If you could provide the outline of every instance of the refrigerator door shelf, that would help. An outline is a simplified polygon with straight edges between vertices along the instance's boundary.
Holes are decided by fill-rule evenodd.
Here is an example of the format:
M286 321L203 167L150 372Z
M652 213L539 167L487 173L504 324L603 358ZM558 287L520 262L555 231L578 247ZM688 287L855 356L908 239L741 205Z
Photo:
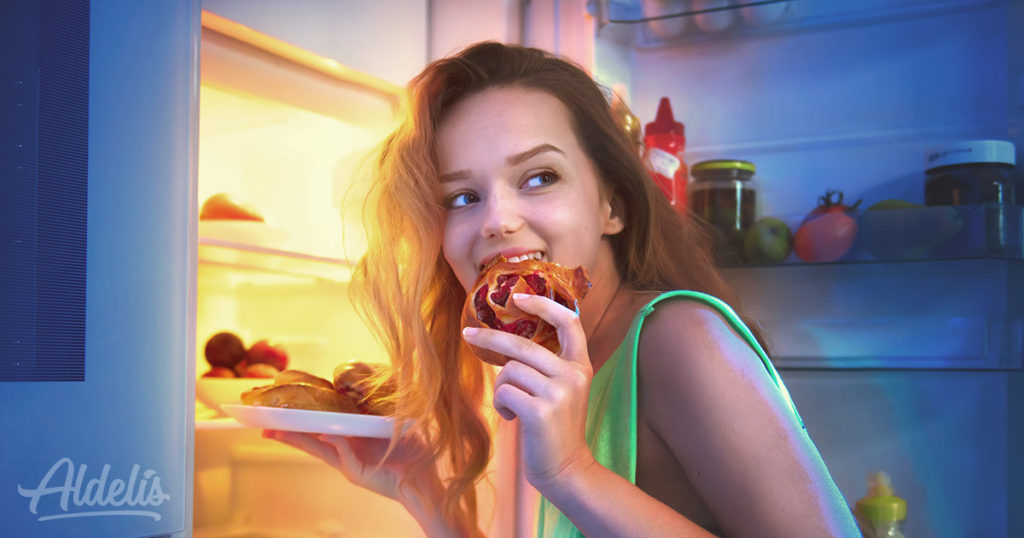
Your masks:
M291 251L201 237L199 243L200 280L206 281L219 278L228 279L233 285L243 282L270 285L308 281L344 283L350 279L353 263L345 259L325 257Z
M844 2L777 0L773 2L753 2L746 0L692 0L672 2L661 0L626 0L618 1L602 0L599 4L599 36L604 37L612 36L621 42L625 35L635 48L652 48L735 38L743 36L775 35L788 32L872 23L975 9L997 0L951 0L940 2L929 0L896 0L865 2ZM667 27L686 29L669 33L663 30ZM658 6L659 10L652 10L648 5Z
M775 364L780 368L916 369L1012 370L1022 368L1024 337L1024 260L977 259L839 264L813 264L727 269L722 272L736 291L747 314L761 324L767 334Z

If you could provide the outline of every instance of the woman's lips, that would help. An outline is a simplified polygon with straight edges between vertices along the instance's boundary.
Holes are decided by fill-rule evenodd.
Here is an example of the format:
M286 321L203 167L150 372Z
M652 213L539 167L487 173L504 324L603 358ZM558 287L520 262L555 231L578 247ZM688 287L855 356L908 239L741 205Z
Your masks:
M544 258L545 252L540 250L530 251L525 251L519 250L517 251L507 251L496 254L485 259L484 262L479 265L478 271L482 272L490 263L495 258L500 255L505 257L507 261L514 263L530 259L541 261Z

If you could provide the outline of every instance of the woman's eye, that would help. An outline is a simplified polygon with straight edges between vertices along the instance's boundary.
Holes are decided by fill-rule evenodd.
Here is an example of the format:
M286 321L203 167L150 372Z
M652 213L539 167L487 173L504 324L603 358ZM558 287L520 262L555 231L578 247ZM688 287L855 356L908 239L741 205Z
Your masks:
M529 177L524 183L523 187L540 187L552 184L558 181L561 178L556 174L549 171L545 171Z
M445 198L445 206L450 209L460 208L480 200L476 194L471 192L457 192Z

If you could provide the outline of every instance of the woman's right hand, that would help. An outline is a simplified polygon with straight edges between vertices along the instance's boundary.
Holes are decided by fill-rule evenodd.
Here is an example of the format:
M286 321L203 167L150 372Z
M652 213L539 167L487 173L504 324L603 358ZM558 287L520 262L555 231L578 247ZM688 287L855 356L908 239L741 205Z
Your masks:
M345 477L354 484L400 502L412 510L411 504L429 503L441 497L441 483L434 468L428 467L413 475L413 463L425 454L426 448L419 438L411 436L401 438L390 453L384 458L390 441L385 439L264 430L263 437L280 441L305 452L340 470Z

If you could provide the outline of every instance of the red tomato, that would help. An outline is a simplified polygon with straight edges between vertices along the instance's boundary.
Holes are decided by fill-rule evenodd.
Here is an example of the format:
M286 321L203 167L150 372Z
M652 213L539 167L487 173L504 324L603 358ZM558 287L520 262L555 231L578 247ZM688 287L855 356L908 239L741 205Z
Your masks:
M856 239L857 231L857 222L855 214L859 201L851 206L842 205L843 193L829 190L825 195L819 198L819 204L805 219L794 235L793 250L800 259L807 262L829 262L838 260L848 253Z

